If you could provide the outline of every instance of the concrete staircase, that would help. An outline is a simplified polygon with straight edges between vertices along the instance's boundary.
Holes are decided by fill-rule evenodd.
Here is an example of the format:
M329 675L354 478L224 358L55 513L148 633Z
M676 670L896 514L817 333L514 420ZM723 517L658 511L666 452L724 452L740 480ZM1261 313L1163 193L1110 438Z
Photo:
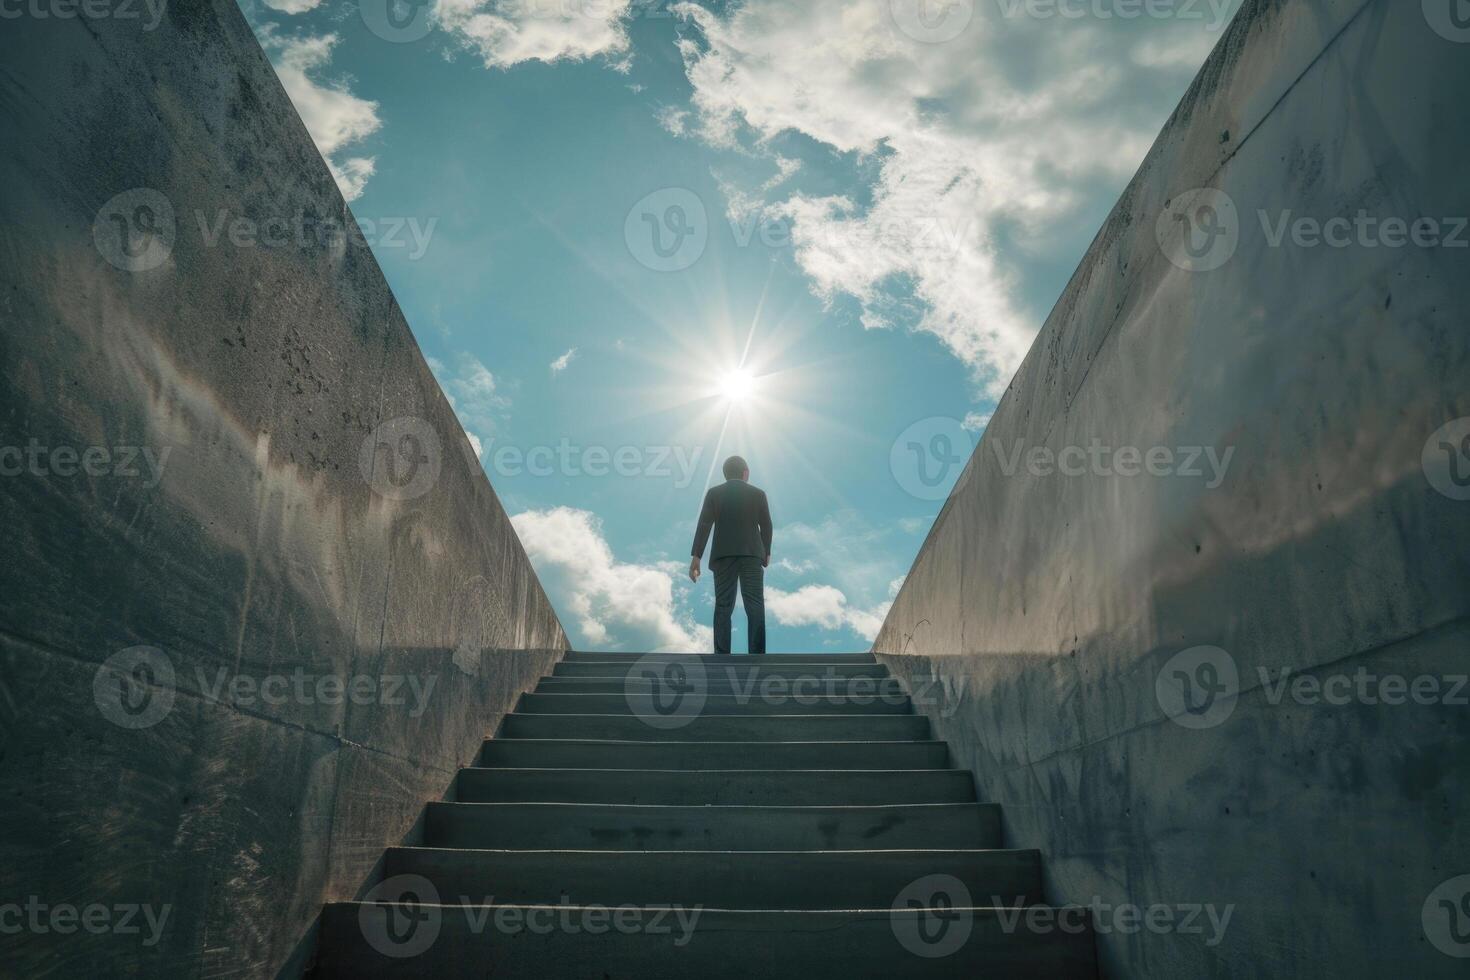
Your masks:
M999 807L977 801L969 773L948 768L948 750L873 655L769 655L761 658L572 653L507 715L499 737L485 742L478 767L461 770L449 801L428 804L421 846L392 848L385 858L384 880L359 902L331 904L324 910L316 977L712 978L719 977L1095 977L1092 927L1084 911L1044 908L1038 851L1003 849Z

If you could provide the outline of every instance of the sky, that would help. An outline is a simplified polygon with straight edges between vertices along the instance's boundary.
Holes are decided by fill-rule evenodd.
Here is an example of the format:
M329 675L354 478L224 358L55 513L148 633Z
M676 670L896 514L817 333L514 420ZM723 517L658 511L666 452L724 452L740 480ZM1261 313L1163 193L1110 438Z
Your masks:
M335 177L542 579L576 649L711 650L712 582L686 578L694 519L724 456L741 453L771 501L776 542L765 585L771 651L866 651L945 498L1010 379L1083 254L1240 2L1230 0L238 0ZM737 610L735 651L744 650L743 618Z

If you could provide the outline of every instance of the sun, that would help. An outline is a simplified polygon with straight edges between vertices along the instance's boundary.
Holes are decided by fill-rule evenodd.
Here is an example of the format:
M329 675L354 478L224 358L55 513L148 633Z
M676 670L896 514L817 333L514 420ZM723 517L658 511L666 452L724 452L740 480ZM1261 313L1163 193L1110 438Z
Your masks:
M751 372L743 368L736 368L728 371L719 378L717 388L718 394L727 402L733 405L741 404L749 400L753 394L756 386L756 379Z

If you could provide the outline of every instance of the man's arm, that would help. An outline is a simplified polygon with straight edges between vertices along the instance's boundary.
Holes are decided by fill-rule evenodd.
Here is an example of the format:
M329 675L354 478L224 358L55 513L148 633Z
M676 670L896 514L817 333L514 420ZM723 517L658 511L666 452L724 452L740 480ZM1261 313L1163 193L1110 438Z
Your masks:
M759 517L761 533L764 549L763 566L769 565L773 539L773 528L768 499L763 491L760 498L760 510Z
M692 560L689 572L691 580L697 582L700 574L700 562L717 515L715 488L711 487L706 494L698 521L692 549Z

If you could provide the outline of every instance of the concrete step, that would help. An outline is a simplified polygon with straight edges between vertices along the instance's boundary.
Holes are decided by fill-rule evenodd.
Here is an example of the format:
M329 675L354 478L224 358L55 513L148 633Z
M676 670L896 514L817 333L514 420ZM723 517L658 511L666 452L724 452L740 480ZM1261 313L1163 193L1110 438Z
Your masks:
M552 715L515 712L504 717L500 737L510 739L543 739L548 738L599 739L629 741L743 741L747 742L814 741L896 741L929 739L929 719L916 715L792 715L676 716L655 718L628 714Z
M668 692L633 689L625 693L611 694L557 693L528 693L521 696L516 709L520 713L572 715L601 714L628 714L644 717L695 711L702 716L717 715L911 715L914 711L906 698L880 699L874 697L806 696L795 698L787 694L718 695L701 692L674 694Z
M853 698L900 698L908 696L897 678L864 678L809 679L769 678L752 682L738 681L732 683L726 678L707 678L702 689L710 696L755 695L805 697L825 695L838 695ZM536 693L622 694L628 691L649 691L668 687L663 682L646 678L553 677L541 677L535 689Z
M1028 923L1046 921L1045 910L1034 920L1005 909L793 911L651 910L609 912L606 908L477 907L332 903L323 910L318 978L326 980L482 977L572 980L614 978L646 980L747 980L752 977L857 980L919 980L984 977L988 980L1091 980L1096 977L1093 933L1085 910L1068 911L1061 927L1041 928Z
M681 806L708 805L746 805L843 806L915 803L965 803L977 801L972 776L968 771L943 769L870 771L856 770L815 771L803 770L728 770L676 771L664 770L465 768L458 773L455 792L457 802L551 802Z
M734 654L727 658L709 654L602 652L568 652L564 658L564 662L644 662L667 661L696 662L710 664L726 661L741 663L755 660L766 663L802 663L813 662L821 664L847 663L852 664L871 664L877 662L873 653L826 654L822 653L774 653L752 658L742 654Z
M792 770L941 770L950 766L948 744L935 740L895 741L822 741L752 742L677 741L659 742L554 738L550 739L491 739L484 742L478 764L493 768L544 768L647 770L749 769Z
M842 678L865 677L885 678L889 676L886 666L879 664L854 664L846 663L826 664L810 662L765 662L755 657L756 663L743 663L744 658L730 658L730 662L701 664L696 668L686 668L685 675L692 671L696 677L701 673L709 680L725 679L744 680L748 678L781 677ZM553 677L601 677L622 678L633 672L640 674L654 669L648 665L640 665L634 662L583 661L562 661L553 668ZM662 673L654 670L656 677Z
M582 905L701 906L706 908L792 910L887 908L915 881L933 875L950 875L962 882L974 901L1031 906L1041 900L1040 852L1032 850L915 850L776 852L526 851L393 848L388 851L384 876L419 875L433 884L440 904Z
M427 808L424 845L431 847L508 849L761 851L765 850L992 849L1001 846L999 807L991 804L943 804L819 807L797 806L633 806L600 804L431 802Z

